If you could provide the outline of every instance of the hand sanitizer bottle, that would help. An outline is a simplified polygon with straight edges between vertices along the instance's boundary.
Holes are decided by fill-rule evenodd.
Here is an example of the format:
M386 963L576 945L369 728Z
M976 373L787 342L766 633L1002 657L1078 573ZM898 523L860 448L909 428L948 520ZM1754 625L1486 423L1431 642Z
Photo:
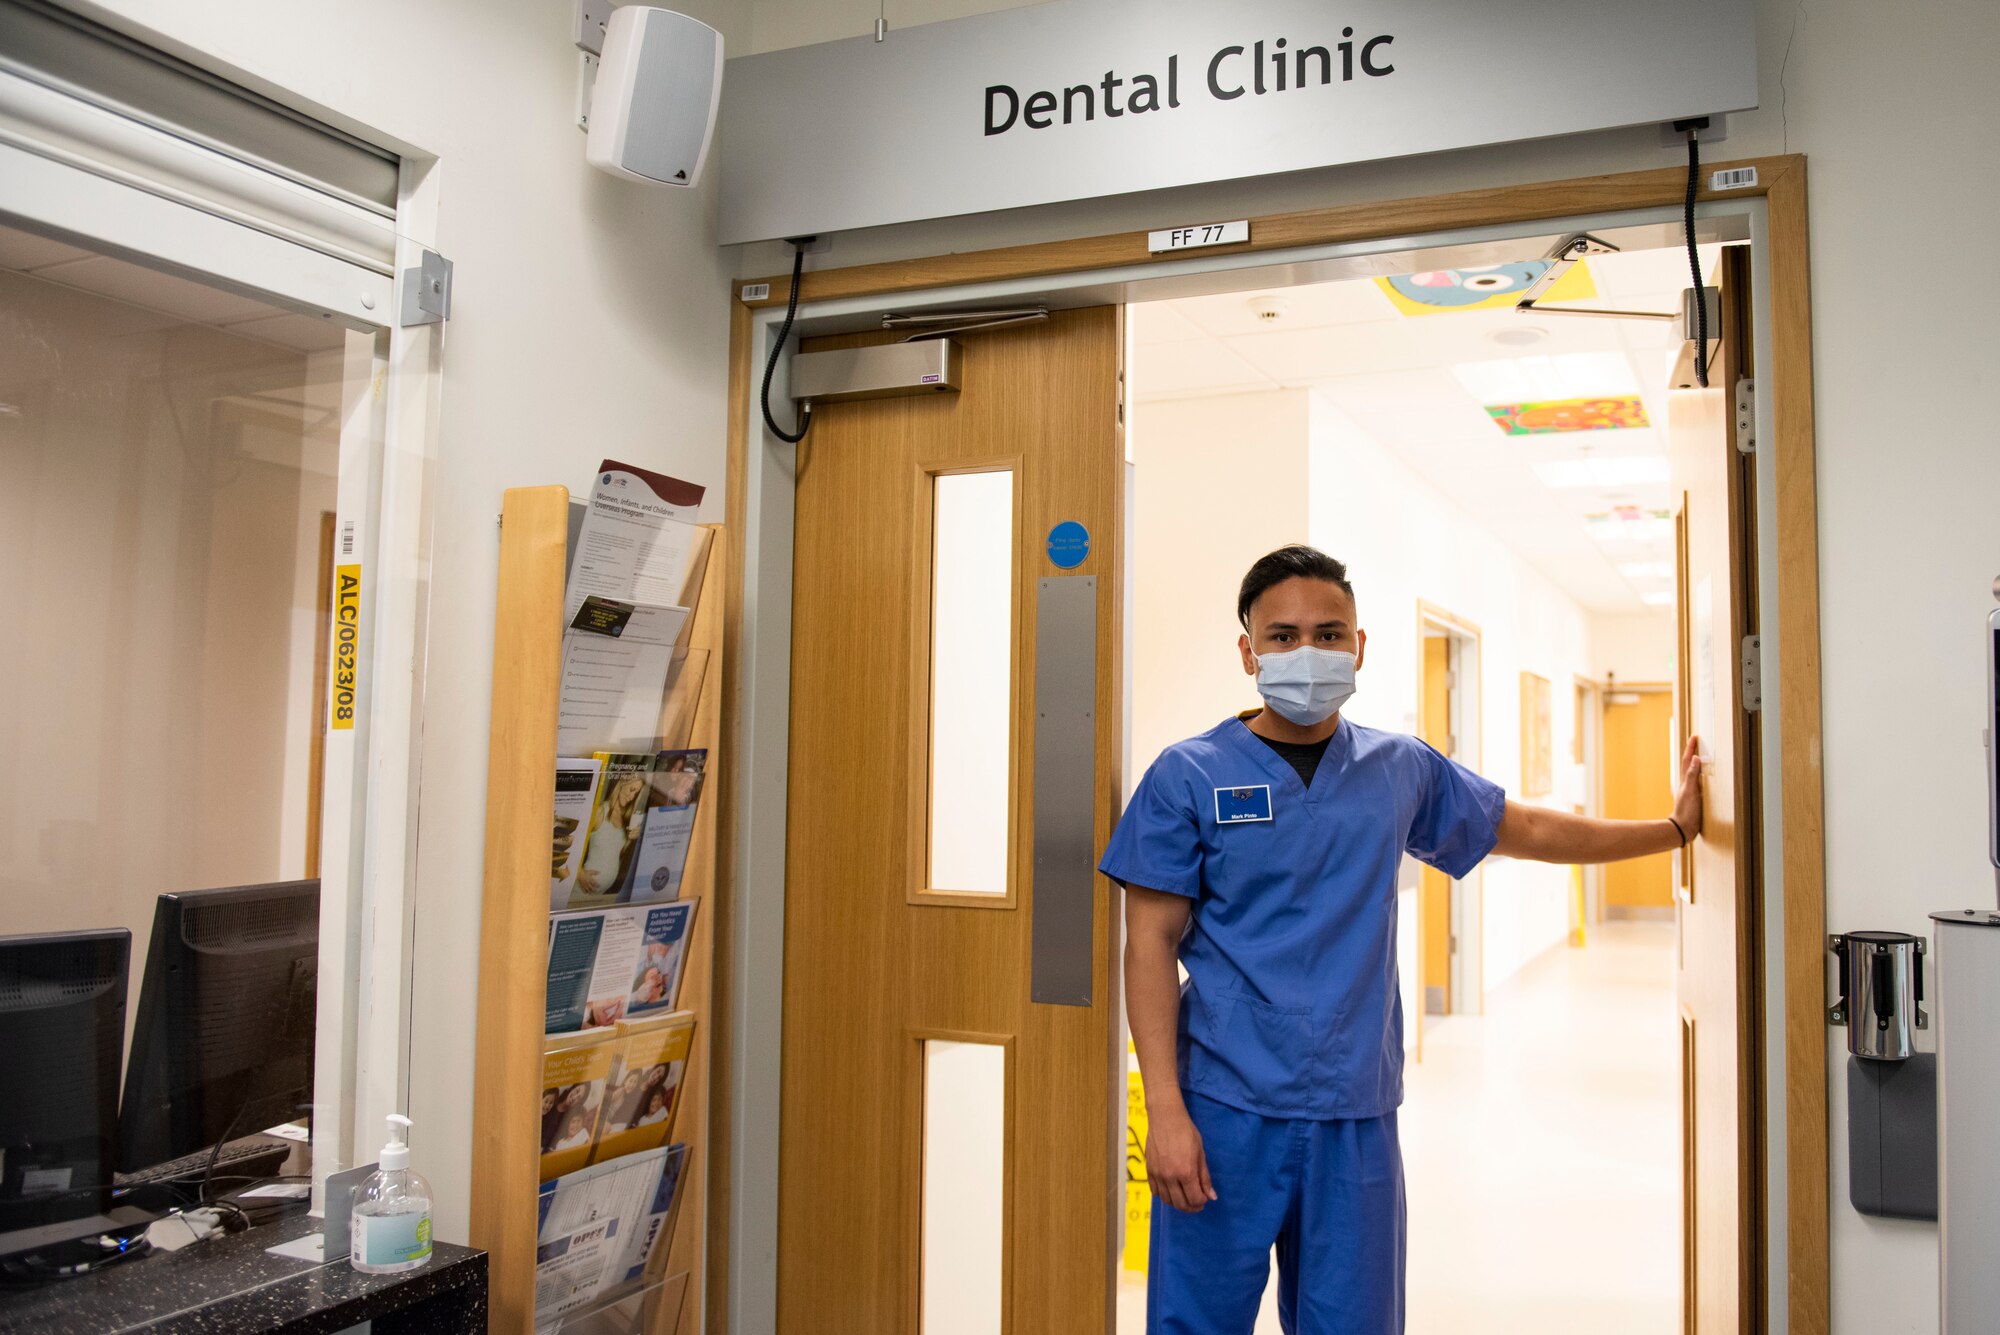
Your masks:
M409 1168L410 1152L403 1135L412 1122L405 1117L391 1113L388 1117L390 1140L380 1152L377 1171L357 1190L352 1208L351 1265L360 1273L381 1274L411 1271L426 1265L432 1256L431 1189L424 1177Z

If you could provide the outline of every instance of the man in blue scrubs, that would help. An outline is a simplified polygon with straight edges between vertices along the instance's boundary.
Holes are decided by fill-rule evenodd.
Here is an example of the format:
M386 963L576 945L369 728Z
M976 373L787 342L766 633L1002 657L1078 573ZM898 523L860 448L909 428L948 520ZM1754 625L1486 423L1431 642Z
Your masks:
M1618 861L1680 847L1701 830L1699 762L1690 739L1673 815L1654 821L1606 821L1508 801L1501 789L1410 736L1364 728L1339 717L1366 651L1344 565L1312 547L1288 546L1259 559L1241 582L1242 661L1267 705L1165 749L1140 782L1100 865L1127 888L1126 1001L1149 1113L1147 1168L1153 1194L1148 1335L1250 1335L1276 1247L1281 1322L1288 1335L1395 1335L1403 1330L1405 1196L1395 1113L1402 1099L1403 1038L1396 953L1397 869L1405 852L1459 879L1490 853L1565 864Z

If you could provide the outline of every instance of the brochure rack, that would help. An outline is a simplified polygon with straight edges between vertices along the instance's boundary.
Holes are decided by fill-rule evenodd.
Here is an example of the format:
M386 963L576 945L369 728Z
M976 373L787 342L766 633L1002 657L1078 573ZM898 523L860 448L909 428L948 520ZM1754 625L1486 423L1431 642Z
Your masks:
M567 544L571 506L567 487L508 489L503 504L496 615L476 1037L471 1242L489 1253L489 1328L500 1335L528 1335L535 1330L541 1086L545 1011L544 985L550 916L550 865ZM686 863L684 896L705 900L695 916L679 1007L697 1015L694 1043L684 1072L673 1140L689 1145L685 1193L671 1235L638 1293L566 1319L563 1326L597 1335L676 1335L697 1330L707 1256L712 1035L719 1002L714 990L714 927L727 908L716 901L717 800L701 802ZM725 565L721 529L713 529L690 637L690 669L661 705L663 730L688 736L681 745L708 748L710 791L719 791L722 686Z

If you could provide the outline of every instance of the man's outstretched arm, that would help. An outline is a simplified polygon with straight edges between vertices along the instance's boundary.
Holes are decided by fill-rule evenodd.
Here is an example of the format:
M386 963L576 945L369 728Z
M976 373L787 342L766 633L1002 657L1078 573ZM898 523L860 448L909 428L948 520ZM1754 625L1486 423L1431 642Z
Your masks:
M1703 819L1697 738L1690 738L1682 758L1680 784L1672 817L1655 820L1613 820L1588 817L1543 807L1507 801L1493 852L1509 857L1563 864L1612 862L1668 851L1692 840L1700 833Z

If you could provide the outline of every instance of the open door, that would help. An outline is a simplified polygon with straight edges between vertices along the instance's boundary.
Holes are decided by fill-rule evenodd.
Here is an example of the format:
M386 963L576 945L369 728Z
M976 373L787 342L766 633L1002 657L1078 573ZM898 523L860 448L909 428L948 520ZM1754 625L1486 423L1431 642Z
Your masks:
M962 335L962 393L822 405L799 452L795 549L779 1210L778 1333L868 1332L872 1335L1100 1335L1109 1328L1123 1173L1115 887L1093 872L1119 806L1119 644L1123 453L1120 427L1121 311L1095 308L1054 313L1045 324ZM891 340L886 335L813 340L807 350Z
M1418 1024L1428 1015L1448 1015L1456 1008L1453 995L1452 880L1448 875L1426 864L1419 869L1419 1008ZM1422 690L1419 713L1421 738L1447 757L1453 755L1455 730L1451 712L1451 640L1448 634L1425 626L1422 630Z
M1676 717L1678 738L1699 735L1704 766L1704 834L1677 858L1675 888L1680 938L1678 983L1683 1080L1684 1288L1683 1329L1691 1335L1723 1335L1750 1331L1761 1306L1764 1245L1760 1121L1756 1100L1761 1004L1750 965L1758 950L1757 742L1742 660L1756 627L1753 470L1747 428L1739 435L1735 405L1744 382L1752 378L1747 247L1724 248L1712 283L1720 287L1719 351L1710 358L1710 388L1672 390L1669 412L1669 451L1677 511L1679 619Z

